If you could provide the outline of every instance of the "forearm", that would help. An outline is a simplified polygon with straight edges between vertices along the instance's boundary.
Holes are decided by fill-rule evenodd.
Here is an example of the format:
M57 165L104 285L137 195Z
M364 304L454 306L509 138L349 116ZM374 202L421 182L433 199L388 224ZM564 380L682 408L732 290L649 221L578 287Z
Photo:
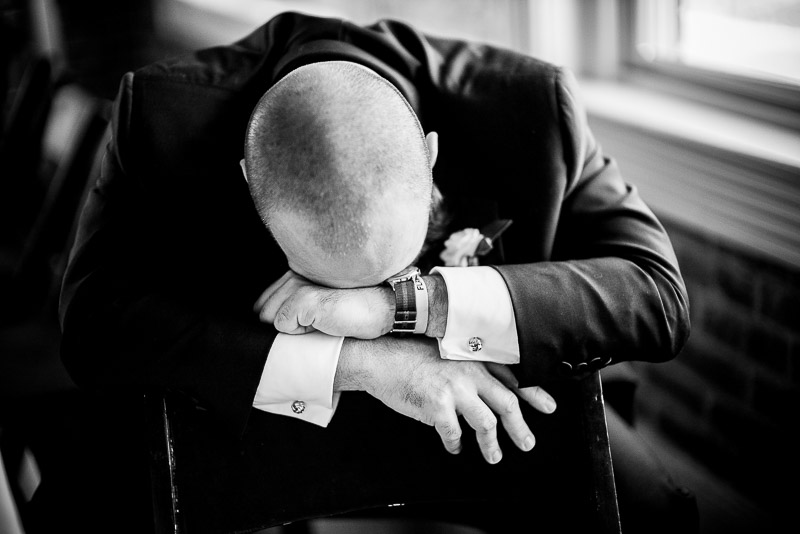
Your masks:
M423 277L428 291L428 311L429 315L427 328L424 335L433 338L441 338L445 335L447 323L448 307L448 297L446 285L441 275L436 274Z
M167 261L168 254L151 236L160 234L143 231L155 225L132 218L138 196L127 197L109 187L102 191L93 190L88 199L69 264L63 280L60 315L63 334L61 357L78 386L120 394L121 390L138 391L149 389L180 391L194 398L238 432L243 429L266 357L276 333L243 313L233 313L235 308L216 296L232 291L230 282L221 282L212 290L208 276L204 285L189 279L180 289L171 273L192 271L193 264L188 259L182 269ZM192 293L201 285L205 291L201 299ZM227 280L223 273L218 279Z
M124 391L161 390L178 391L186 394L205 407L235 434L243 431L264 362L274 335L269 329L255 322L191 312L184 307L168 299L159 299L154 295L108 298L103 285L95 289L83 287L66 311L61 354L66 367L79 386L118 395Z
M520 306L515 308L522 359L518 376L522 386L540 384L570 376L578 378L612 363L632 360L665 361L675 356L686 337L688 325L688 314L683 295L662 277L646 270L629 260L618 258L596 258L579 261L545 262L534 265L511 265L498 268L511 289L512 299L518 302L536 302L536 307Z
M377 343L384 338L373 340L361 340L353 338L345 338L342 344L333 384L333 391L365 391L369 376L368 370L366 364L366 357L368 350L368 345Z
M384 336L379 338L366 340L353 338L345 338L342 344L333 384L333 391L365 391L379 398L387 392L376 391L377 383L386 383L385 378L387 370L401 364L406 364L420 353L424 353L434 360L439 360L438 349L434 340L419 336L400 338L392 336Z

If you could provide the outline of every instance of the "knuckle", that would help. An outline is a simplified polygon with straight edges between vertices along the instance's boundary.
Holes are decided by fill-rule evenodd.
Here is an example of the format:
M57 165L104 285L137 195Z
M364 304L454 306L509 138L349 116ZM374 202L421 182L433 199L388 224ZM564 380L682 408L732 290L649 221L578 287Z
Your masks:
M438 425L442 438L446 441L451 442L455 442L460 440L462 436L462 432L459 426L446 422Z
M447 407L451 405L451 396L444 390L438 390L431 394L431 404L436 411L444 411Z
M279 329L283 328L288 327L291 321L292 312L290 305L285 304L278 309L274 319L274 323L275 327Z
M476 429L476 431L483 433L489 433L495 430L497 426L497 418L491 414L487 414L486 416L482 417Z
M530 394L534 403L538 403L537 404L545 402L549 396L545 391L538 387L533 387Z
M482 365L472 362L467 362L467 364L461 366L463 371L464 371L465 375L472 377L483 374L481 373L486 369Z
M336 292L332 291L326 291L314 290L314 296L318 303L322 307L334 306L338 301L338 297Z
M504 402L504 406L503 410L504 414L514 414L520 411L520 403L518 397L512 393L508 393Z
M325 316L326 311L329 310L332 303L330 292L324 291L318 288L306 286L297 294L298 319L301 324L305 326L313 325L316 320L321 316Z

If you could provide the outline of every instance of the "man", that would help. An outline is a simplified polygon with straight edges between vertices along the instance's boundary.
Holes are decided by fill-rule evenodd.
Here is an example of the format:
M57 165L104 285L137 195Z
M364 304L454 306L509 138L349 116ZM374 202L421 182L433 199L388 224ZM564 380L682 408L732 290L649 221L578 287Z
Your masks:
M556 406L548 391L566 378L578 378L612 363L630 360L665 361L678 353L689 331L686 295L672 250L661 225L600 151L586 125L568 73L516 54L423 37L400 23L381 23L364 29L339 20L288 14L277 17L242 42L140 70L124 79L116 105L114 134L99 182L87 202L62 293L63 356L79 384L115 390L152 387L182 392L241 435L253 407L335 428L338 391L363 390L401 414L434 426L449 453L465 448L459 416L473 429L482 456L492 465L502 458L497 419L519 450L531 451L534 439L516 397L549 414ZM441 268L414 279L429 303L428 320L403 337L388 335L405 303L385 283L412 265L435 266L444 236L465 228L481 228L500 217L514 222L479 268ZM441 212L432 205L440 189L447 215L441 237L428 222ZM243 159L246 185L236 166Z
M267 290L256 305L262 319L291 335L315 330L332 335L275 340L261 386L268 392L256 394L256 407L273 391L285 386L287 375L301 376L304 384L329 384L320 394L296 391L265 409L281 413L287 401L299 398L335 399L332 390L365 389L396 410L435 427L449 452L459 452L461 430L456 416L461 413L476 431L487 461L495 464L502 455L495 436L496 412L520 449L531 450L535 439L516 406L516 396L487 374L482 365L453 365L441 360L435 339L441 339L445 358L468 359L470 350L445 350L459 335L452 319L446 336L448 300L442 275L421 276L418 302L426 311L415 318L427 326L418 333L434 339L411 343L381 337L391 331L396 313L395 292L384 282L416 263L425 242L433 209L432 169L438 149L436 133L425 135L412 109L393 85L365 67L351 62L317 62L295 69L273 86L256 106L247 135L245 171L258 211L287 258L291 270ZM501 277L494 270L471 269L470 288L459 288L468 295L478 283L488 296L470 314L467 330L479 329L486 357L474 359L518 363L512 308ZM507 385L545 413L554 410L554 400L538 388L516 390L512 373L502 368L491 368ZM386 345L399 347L404 356L378 364ZM311 359L330 354L321 365L308 364L298 355L306 351ZM417 375L415 381L397 382L397 378ZM497 313L486 314L486 306L493 304ZM440 377L448 383L431 382L429 377ZM446 399L430 398L445 393Z

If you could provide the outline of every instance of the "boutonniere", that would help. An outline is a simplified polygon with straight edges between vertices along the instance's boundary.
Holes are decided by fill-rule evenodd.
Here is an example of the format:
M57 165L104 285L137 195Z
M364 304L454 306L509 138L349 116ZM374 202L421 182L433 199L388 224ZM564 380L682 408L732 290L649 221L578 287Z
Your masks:
M440 259L444 261L444 266L457 267L465 267L479 264L478 258L487 254L493 249L493 243L511 224L512 220L499 220L486 225L480 230L473 228L468 228L452 233L444 243L445 249L440 255Z

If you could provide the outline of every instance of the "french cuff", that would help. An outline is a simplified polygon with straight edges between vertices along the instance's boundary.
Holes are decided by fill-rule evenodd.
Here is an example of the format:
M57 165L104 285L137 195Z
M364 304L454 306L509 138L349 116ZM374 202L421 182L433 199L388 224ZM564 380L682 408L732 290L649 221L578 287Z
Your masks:
M505 364L518 364L520 359L520 354L513 307L508 289L501 275L493 267L483 266L471 267L435 267L430 273L438 273L443 277L447 289L448 301L447 328L444 337L438 339L440 355L444 359L483 361Z
M336 337L317 332L311 333L296 335L278 334L270 350L253 404L255 408L274 414L284 415L326 427L334 414L341 394L333 391L334 378L344 337Z

